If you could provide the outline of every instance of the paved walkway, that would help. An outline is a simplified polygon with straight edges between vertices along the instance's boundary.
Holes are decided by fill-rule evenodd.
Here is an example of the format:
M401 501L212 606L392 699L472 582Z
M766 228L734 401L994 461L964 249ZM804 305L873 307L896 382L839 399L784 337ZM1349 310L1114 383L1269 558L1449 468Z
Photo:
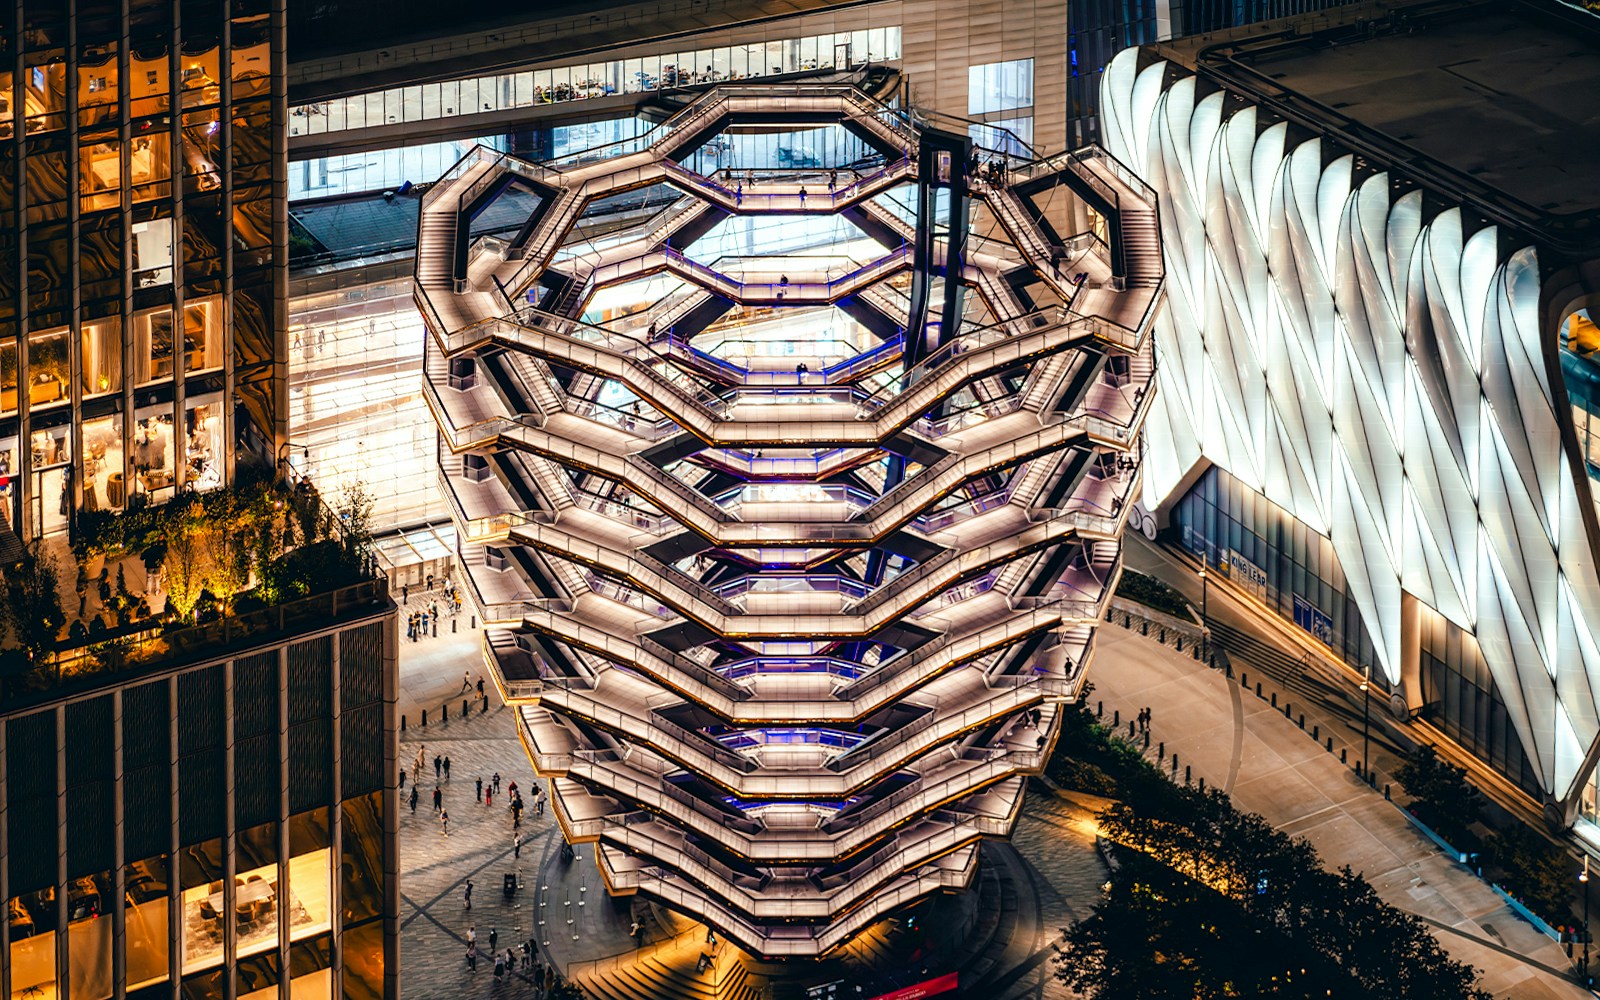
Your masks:
M1385 900L1424 919L1451 955L1482 970L1482 985L1498 997L1532 1000L1581 997L1588 994L1569 980L1570 970L1563 948L1516 915L1470 870L1448 859L1377 790L1368 789L1340 760L1337 749L1349 734L1341 733L1331 754L1310 736L1315 716L1307 712L1306 730L1299 728L1299 706L1292 721L1253 691L1241 692L1239 685L1164 646L1114 626L1101 626L1091 678L1097 687L1090 701L1103 701L1107 720L1118 710L1124 723L1143 706L1152 708L1152 755L1163 741L1168 755L1178 753L1181 768L1191 767L1195 778L1229 791L1238 807L1261 814L1283 831L1310 840L1330 868L1347 864L1367 878Z

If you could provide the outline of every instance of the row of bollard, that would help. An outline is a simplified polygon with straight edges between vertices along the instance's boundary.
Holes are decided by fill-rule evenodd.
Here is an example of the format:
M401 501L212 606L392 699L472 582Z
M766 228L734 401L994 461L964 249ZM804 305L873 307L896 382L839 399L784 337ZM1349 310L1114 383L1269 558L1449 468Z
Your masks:
M449 722L449 705L447 701L440 708L438 719L441 724ZM463 698L459 717L466 719L470 714L470 707L471 699ZM479 697L480 715L488 713L489 699L486 694ZM427 709L422 709L420 715L420 727L426 727L429 723L429 713ZM408 717L403 713L400 718L400 729L403 733L408 727Z

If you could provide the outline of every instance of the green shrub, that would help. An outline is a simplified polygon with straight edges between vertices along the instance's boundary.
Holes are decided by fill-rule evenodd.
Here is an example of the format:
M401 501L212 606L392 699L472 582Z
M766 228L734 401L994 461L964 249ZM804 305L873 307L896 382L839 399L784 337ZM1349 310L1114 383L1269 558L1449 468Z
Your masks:
M1168 584L1154 577L1131 570L1124 570L1116 590L1117 596L1189 622L1194 620L1186 600L1181 593Z
M1416 800L1411 807L1414 814L1458 849L1477 850L1481 845L1478 837L1469 828L1478 818L1481 801L1479 793L1466 782L1464 769L1442 761L1431 746L1421 745L1408 754L1396 774L1396 778L1408 794Z
M1515 823L1491 839L1489 852L1492 864L1501 874L1497 880L1502 887L1548 923L1557 927L1572 925L1578 863L1563 850L1520 823Z

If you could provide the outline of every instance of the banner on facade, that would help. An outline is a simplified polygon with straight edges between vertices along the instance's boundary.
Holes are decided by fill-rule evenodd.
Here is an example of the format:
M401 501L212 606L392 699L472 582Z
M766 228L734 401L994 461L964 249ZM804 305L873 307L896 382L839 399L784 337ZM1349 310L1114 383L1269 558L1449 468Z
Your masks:
M1267 602L1267 576L1265 570L1237 551L1230 548L1227 552L1227 566L1230 577L1237 583L1259 600Z
M1331 618L1299 594L1293 596L1295 623L1323 644L1333 645L1332 623Z

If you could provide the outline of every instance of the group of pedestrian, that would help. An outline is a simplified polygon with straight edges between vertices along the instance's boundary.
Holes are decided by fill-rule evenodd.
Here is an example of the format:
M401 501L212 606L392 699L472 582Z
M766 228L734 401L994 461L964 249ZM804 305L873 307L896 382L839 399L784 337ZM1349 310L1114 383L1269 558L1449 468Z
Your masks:
M439 610L437 602L433 602L430 607L412 612L407 616L407 637L410 641L417 642L422 638L437 637L438 633Z
M1147 732L1150 726L1152 711L1151 707L1144 707L1139 710L1136 717L1137 728L1139 732Z
M560 977L556 974L553 964L548 965L540 958L534 938L530 938L515 947L509 947L502 953L498 948L498 933L496 928L491 928L488 937L488 954L493 957L493 970L497 981L520 970L525 973L540 996L553 990ZM478 938L475 926L469 926L466 936L467 944L465 955L469 970L475 971L479 957Z

